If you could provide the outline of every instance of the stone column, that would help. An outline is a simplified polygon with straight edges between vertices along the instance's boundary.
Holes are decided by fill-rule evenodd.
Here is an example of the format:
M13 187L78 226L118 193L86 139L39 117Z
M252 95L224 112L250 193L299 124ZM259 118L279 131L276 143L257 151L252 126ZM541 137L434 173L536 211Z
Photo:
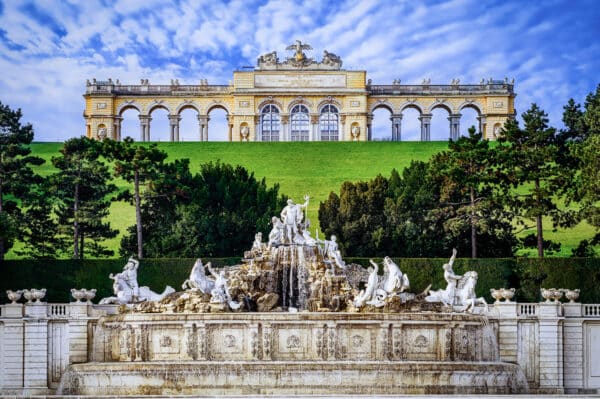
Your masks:
M486 131L486 115L481 115L477 117L478 123L479 121L479 127L478 125L479 130L482 134L484 139L487 138Z
M262 141L260 125L260 116L256 116L254 117L255 129L255 138L254 136L255 141Z
M585 387L584 377L585 345L584 341L583 310L583 305L579 303L563 303L564 318L563 330L564 338L564 381L565 393L570 394L577 394Z
M392 114L390 118L392 122L392 141L401 141L401 128L402 114Z
M229 116L227 117L228 123L228 141L231 142L233 141L233 126L234 128L233 122L230 122L230 118Z
M562 324L563 318L561 314L561 303L557 302L544 302L539 304L539 339L540 357L539 361L540 379L540 393L555 394L560 394L564 393L563 384L563 337Z
M282 114L281 117L281 129L280 134L279 141L290 141L289 130L289 114Z
M36 389L48 389L48 328L47 307L45 303L32 303L25 305L24 342L24 362L23 385L25 389L31 392Z
M311 114L310 117L311 125L309 141L318 141L320 140L319 133L319 115L317 114Z
M150 121L152 120L151 116L147 115L143 115L139 115L141 134L141 140L144 141L149 141L150 139Z
M88 361L88 308L92 305L85 302L74 302L69 304L69 323L68 327L69 343L69 363L84 363Z
M340 115L339 118L339 129L340 141L345 141L346 139L346 128L345 130L346 115ZM352 140L352 138L349 139Z
M179 122L181 121L181 117L178 115L169 115L168 118L169 118L170 128L170 141L172 142L176 141L177 143L179 140Z
M460 134L460 120L461 114L451 114L448 118L449 123L450 137L453 140L457 140Z
M372 125L373 115L371 114L369 115L367 115L367 140L370 141L372 140Z
M421 141L430 141L430 127L432 115L430 114L421 114L421 115L418 119L420 120L421 124Z
M203 115L197 114L197 118L199 122L199 140L202 141L207 141L208 136L208 132L207 131L209 118L208 115Z
M114 136L113 138L117 141L121 141L121 125L123 118L119 116L115 116L114 119L114 129L113 127L114 132Z
M1 381L3 389L11 389L9 388L19 389L23 387L24 375L24 335L25 327L23 317L24 304L6 304L2 310L2 326L0 326L2 333L2 349L3 355L0 359L2 362L1 366L3 371L3 380Z
M514 302L496 302L493 306L498 313L498 344L500 357L503 362L517 363L518 359L518 329L517 310L518 304Z

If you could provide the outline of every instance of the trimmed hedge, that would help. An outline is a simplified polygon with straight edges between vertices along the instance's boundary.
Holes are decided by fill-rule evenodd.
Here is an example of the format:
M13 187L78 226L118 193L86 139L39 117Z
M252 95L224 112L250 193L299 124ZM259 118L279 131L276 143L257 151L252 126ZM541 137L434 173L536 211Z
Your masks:
M523 302L540 302L540 288L581 288L580 301L586 303L600 303L600 258L548 258L540 259L528 258L504 259L457 259L454 265L455 272L461 274L468 270L474 270L478 272L477 296L483 296L491 302L489 288L512 287L516 288L516 300ZM17 260L5 261L0 264L0 271L3 278L0 282L0 303L8 302L5 291L9 289L38 288L47 288L47 302L71 302L70 288L97 288L96 300L112 295L112 283L107 275L121 271L127 259L110 259L105 260L49 260L45 261L25 260ZM188 276L195 259L143 259L138 272L139 285L148 285L153 291L161 292L167 284L178 290L181 290L181 285ZM431 289L444 288L446 284L443 278L442 266L448 259L403 258L394 259L402 271L409 276L412 292L420 293L431 283ZM210 262L217 267L240 263L240 257L228 258L203 258L204 263ZM346 263L357 263L365 266L369 265L368 258L345 258ZM380 265L382 259L374 258Z

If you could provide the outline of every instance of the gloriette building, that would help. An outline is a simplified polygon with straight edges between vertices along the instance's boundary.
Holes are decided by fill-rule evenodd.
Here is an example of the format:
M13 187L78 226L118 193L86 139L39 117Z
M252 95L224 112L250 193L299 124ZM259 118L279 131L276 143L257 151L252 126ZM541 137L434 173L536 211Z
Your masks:
M514 83L507 80L483 80L478 84L460 84L457 78L447 85L431 84L429 78L418 85L403 85L398 81L383 85L374 84L366 78L366 70L343 70L341 57L325 50L320 61L307 57L304 51L312 50L311 46L298 41L286 48L294 53L281 62L276 51L259 56L254 69L234 71L230 85L213 85L202 79L199 85L180 85L178 80L172 80L170 85L152 85L144 78L139 85L122 84L118 81L88 81L84 96L86 104L84 115L88 137L121 139L121 124L124 112L132 108L138 112L140 131L138 141L152 141L150 123L153 111L164 108L168 113L171 141L179 141L179 126L182 110L191 109L197 111L199 141L207 141L209 113L216 108L223 109L227 115L229 141L366 141L371 139L373 112L380 107L388 109L391 114L392 141L402 140L402 119L404 110L411 108L418 111L421 125L421 141L430 141L432 110L442 107L449 113L448 138L459 138L461 111L468 107L476 111L480 129L488 139L494 140L504 122L515 115L514 102Z

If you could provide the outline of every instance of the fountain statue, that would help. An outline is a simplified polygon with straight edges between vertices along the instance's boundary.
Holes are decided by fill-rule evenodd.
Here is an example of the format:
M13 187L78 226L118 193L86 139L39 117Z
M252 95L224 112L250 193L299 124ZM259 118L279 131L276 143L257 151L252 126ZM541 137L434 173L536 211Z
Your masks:
M378 274L380 265L371 259L369 269L344 261L335 236L327 240L314 239L309 231L310 223L305 214L310 198L305 196L303 205L290 200L280 214L272 217L272 229L265 244L261 231L256 233L240 264L217 269L197 259L179 293L168 287L161 296L137 285L138 260L130 259L121 273L110 275L116 295L101 302L119 304L118 313L101 317L95 325L88 363L70 365L62 380L58 394L97 395L281 395L339 395L350 394L379 395L412 393L471 394L489 393L498 394L527 392L527 383L520 366L501 362L494 332L483 313L488 310L485 301L474 294L478 275L471 271L458 275L451 269L458 253L454 250L449 262L443 266L447 287L442 290L411 293L409 278L389 256L383 258L383 277Z

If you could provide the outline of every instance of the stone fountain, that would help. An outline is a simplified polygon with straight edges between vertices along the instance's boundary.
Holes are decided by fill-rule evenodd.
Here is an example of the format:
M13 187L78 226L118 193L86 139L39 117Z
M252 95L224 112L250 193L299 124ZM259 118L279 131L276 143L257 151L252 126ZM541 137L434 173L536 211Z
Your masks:
M217 270L197 259L180 293L167 289L160 295L137 285L137 262L130 260L122 273L112 276L115 295L100 302L120 304L119 313L102 317L94 328L89 363L71 365L64 375L58 393L64 395L217 395L435 394L502 394L527 392L527 383L519 365L500 362L495 335L484 314L472 311L484 300L473 295L477 276L474 271L458 277L451 269L457 252L443 268L448 285L445 290L411 293L409 279L389 257L383 259L384 276L377 275L378 266L374 261L368 270L343 261L335 237L325 240L311 237L304 213L309 200L307 196L303 205L290 200L279 217L272 217L273 227L265 243L260 232L240 265Z

